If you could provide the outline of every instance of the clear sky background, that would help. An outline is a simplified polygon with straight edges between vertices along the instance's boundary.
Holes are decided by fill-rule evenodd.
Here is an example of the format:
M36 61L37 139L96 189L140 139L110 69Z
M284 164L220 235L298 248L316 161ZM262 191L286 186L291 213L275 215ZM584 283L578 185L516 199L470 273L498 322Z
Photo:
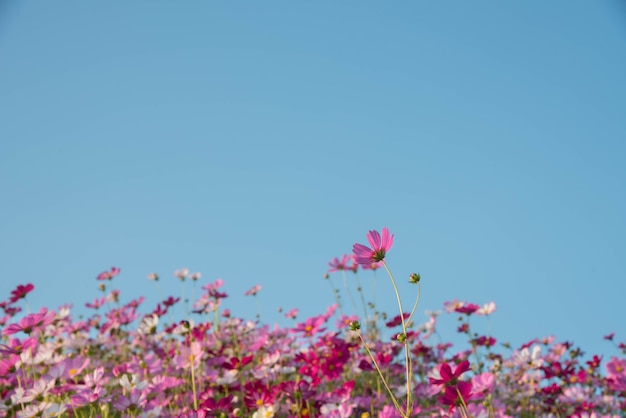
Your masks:
M617 353L601 336L615 330L617 340L626 341L624 306L626 259L626 9L617 1L528 0L517 2L487 1L297 1L3 2L0 11L0 288L2 299L17 285L32 282L37 288L29 297L30 310L73 302L76 316L99 294L95 275L116 265L122 272L112 283L122 290L122 302L144 294L148 310L159 300L155 285L145 278L151 271L160 274L163 295L180 296L181 285L172 273L183 266L203 274L200 285L223 277L232 314L253 319L258 307L242 293L257 282L264 287L258 297L264 322L286 324L276 308L300 308L302 318L323 312L335 299L323 278L329 259L350 252L354 242L366 242L365 232L387 226L397 238L387 260L409 305L414 289L406 283L411 272L422 274L422 298L418 312L439 309L444 301L456 298L480 304L494 300L499 307L491 322L493 336L516 344L547 335L574 342L590 353ZM376 303L380 308L397 314L394 294L385 275L378 273ZM440 330L443 339L457 341L452 317ZM372 275L358 275L369 292ZM476 320L476 330L486 331L486 322ZM333 284L341 286L341 276L332 276Z

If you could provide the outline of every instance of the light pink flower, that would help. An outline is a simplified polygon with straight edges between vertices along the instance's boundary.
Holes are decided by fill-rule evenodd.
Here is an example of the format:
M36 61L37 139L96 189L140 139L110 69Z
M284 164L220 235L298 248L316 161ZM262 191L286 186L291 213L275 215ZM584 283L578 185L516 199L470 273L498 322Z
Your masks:
M331 273L348 269L348 263L350 259L348 255L344 254L341 258L336 258L338 257L333 258L328 264L331 268L327 272Z
M478 394L486 391L490 391L493 386L495 381L495 375L489 372L484 372L484 373L472 377L471 382L472 380L473 393Z
M189 272L190 271L186 268L181 269L177 270L174 272L174 276L178 278L179 280L184 281L187 276L188 276Z
M111 279L119 274L121 270L119 268L115 267L111 267L111 271L105 271L101 273L97 276L97 280L100 281L107 280L111 280Z
M382 230L382 238L378 231L373 230L368 232L367 237L369 243L372 248L357 243L353 245L353 252L355 255L355 262L361 265L372 266L372 264L382 261L393 244L394 235L390 234L388 229L385 226Z
M255 285L244 293L245 296L253 296L257 294L261 289L262 288L261 285Z
M295 319L297 316L299 312L298 308L294 308L285 313L285 317L291 319Z

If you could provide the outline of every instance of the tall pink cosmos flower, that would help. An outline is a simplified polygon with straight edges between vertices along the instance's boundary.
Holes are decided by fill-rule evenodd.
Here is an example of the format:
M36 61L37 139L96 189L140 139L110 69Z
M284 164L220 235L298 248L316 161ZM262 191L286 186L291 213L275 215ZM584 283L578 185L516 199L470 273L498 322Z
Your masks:
M384 259L387 252L393 245L393 236L385 226L382 230L382 238L380 232L374 230L370 231L366 235L369 243L372 248L370 248L364 245L356 243L353 245L354 261L360 265L370 267L375 263L381 262Z

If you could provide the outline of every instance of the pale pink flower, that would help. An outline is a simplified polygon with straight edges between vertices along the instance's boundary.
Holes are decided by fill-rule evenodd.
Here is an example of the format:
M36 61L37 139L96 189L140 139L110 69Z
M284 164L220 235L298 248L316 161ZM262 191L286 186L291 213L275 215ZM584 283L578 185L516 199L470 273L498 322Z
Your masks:
M373 264L384 260L386 254L392 246L394 237L385 226L382 230L382 236L376 230L369 231L366 235L371 248L357 243L353 245L353 252L355 256L355 262L362 265L371 267Z
M295 319L297 316L299 312L298 308L294 308L285 313L285 317L291 319Z
M112 267L110 271L105 271L101 273L97 276L97 280L100 281L107 280L111 280L111 279L119 274L121 270L120 269L116 267Z
M447 301L443 303L444 306L444 310L449 313L455 312L458 308L465 306L465 302L460 301L456 299L451 300L453 301Z
M481 374L473 376L471 380L472 384L472 392L475 394L479 394L486 391L490 391L493 386L495 382L495 375L489 372L485 372Z
M181 269L177 270L176 270L173 275L182 281L184 281L187 276L188 276L189 272L190 271L186 268Z
M477 315L489 315L496 311L496 307L495 302L489 302L484 305L478 310L476 312Z
M379 412L379 414L378 418L401 418L400 414L399 414L395 408L395 407L387 405L387 406L382 407L384 408Z
M254 296L262 289L261 285L255 285L244 293L245 296Z
M113 403L114 408L119 411L122 411L134 406L140 409L146 402L147 397L145 393L137 389L133 389L127 397L123 396L118 397Z

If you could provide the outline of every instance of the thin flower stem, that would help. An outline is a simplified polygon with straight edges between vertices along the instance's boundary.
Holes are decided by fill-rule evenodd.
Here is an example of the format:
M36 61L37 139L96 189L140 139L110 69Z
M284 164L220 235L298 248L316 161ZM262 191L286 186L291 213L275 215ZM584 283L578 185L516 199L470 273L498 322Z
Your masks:
M407 332L406 323L404 317L404 313L401 300L397 286L394 278L392 274L385 261L383 259L382 263L386 270L392 282L396 296L400 312L400 316L405 340L404 342L405 352L406 385L407 391L407 408L406 413L408 414L411 409L411 364L409 353L408 341L406 340L406 336Z
M470 413L469 412L467 405L463 397L458 388L458 387L455 386L456 391L461 402L463 409L463 415L468 418L472 418Z
M401 413L401 408L397 400L388 385L381 370L380 369L374 357L366 343L360 331L356 331L358 335L361 340L366 351L370 357L379 375L393 402L396 409Z
M195 356L193 353L191 356L191 373L193 400L194 404L194 408L197 412L198 408L198 404L196 391L195 378Z
M419 281L417 284L418 288L417 297L415 303L408 319L407 322L410 323L413 315L418 305L420 299L421 293L421 289Z

